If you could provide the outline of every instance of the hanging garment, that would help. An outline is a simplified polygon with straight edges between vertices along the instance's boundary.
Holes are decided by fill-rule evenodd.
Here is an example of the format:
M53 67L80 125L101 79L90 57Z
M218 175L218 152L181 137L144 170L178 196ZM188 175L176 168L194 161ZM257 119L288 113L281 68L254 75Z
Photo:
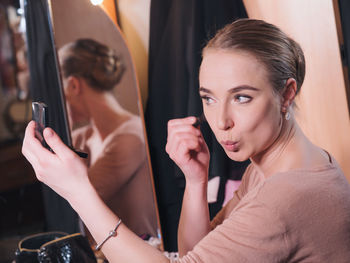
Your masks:
M198 76L201 59L201 50L207 41L219 29L238 18L248 17L241 0L223 0L219 1L203 0L151 0L151 7L149 65L149 94L145 117L158 203L165 250L170 251L177 251L177 229L185 183L184 177L165 151L167 136L167 121L174 118L180 118L193 115L198 116L202 113L202 106L198 90ZM218 143L207 125L202 125L201 128L211 153L211 160L209 178L220 176L219 195L216 202L210 205L211 217L220 209L224 198L225 176L229 174L230 166L235 165L228 158Z

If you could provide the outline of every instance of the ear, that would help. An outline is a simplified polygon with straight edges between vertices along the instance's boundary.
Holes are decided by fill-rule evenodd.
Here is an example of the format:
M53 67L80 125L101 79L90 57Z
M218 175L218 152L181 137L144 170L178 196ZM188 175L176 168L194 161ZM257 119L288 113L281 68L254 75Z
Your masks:
M67 93L71 94L69 95L77 96L81 94L82 90L82 86L78 77L74 76L69 76L67 80Z
M285 112L286 112L288 108L292 105L296 95L297 89L297 84L295 79L294 78L290 78L286 81L285 88L285 89L282 95L282 111Z

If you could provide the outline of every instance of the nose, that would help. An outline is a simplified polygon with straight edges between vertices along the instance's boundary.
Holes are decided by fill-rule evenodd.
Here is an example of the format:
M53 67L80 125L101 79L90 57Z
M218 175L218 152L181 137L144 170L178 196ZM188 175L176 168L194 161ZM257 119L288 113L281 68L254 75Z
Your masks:
M219 111L217 118L217 127L221 130L227 130L231 129L234 125L234 121L233 120L231 114L229 114L229 111L227 107L223 106Z

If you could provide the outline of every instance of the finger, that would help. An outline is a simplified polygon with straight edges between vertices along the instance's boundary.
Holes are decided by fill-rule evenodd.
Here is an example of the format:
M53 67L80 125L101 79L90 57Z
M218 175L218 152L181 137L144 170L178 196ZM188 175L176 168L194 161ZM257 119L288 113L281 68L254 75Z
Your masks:
M180 129L176 131L170 132L169 133L167 139L167 144L177 144L181 142L181 140L188 139L199 140L197 139L203 138L203 137L200 131L193 127L193 128L189 130L187 129ZM192 129L195 129L196 131L195 133Z
M182 147L183 151L187 151L188 152L192 150L199 151L201 148L201 141L203 142L203 140L200 141L200 137L194 136L193 134L183 133L184 134L179 134L175 136L168 141L166 145L166 151L169 155L174 156L178 153L178 150L180 146Z
M189 132L177 132L167 138L167 143L174 144L176 144L175 145L179 143L183 140L194 140L198 141L201 137Z
M197 128L191 125L178 125L176 126L170 127L168 130L168 137L176 136L176 134L181 133L189 133L194 135L198 137L202 136L201 135L201 131Z
M193 154L193 152L199 152L199 151L201 147L198 141L190 140L183 140L177 147L176 151L174 151L172 155L171 155L177 163L181 163L185 162L189 160Z
M36 126L35 120L34 122L33 120L29 122L25 130L25 134L24 141L23 140L24 144L29 138L35 137L35 124Z
M199 140L184 140L183 143L186 148L187 146L188 151L194 151L199 152L201 149L201 144Z
M190 117L174 119L168 121L168 128L172 126L174 126L184 124L191 125L195 123L197 119L195 118L197 117L191 116Z
M76 154L67 146L63 143L60 137L55 133L53 129L49 128L45 128L43 134L44 132L44 137L46 142L55 153L58 157L60 160L74 158Z
M33 167L37 165L40 160L40 156L46 156L46 154L52 154L47 149L43 147L41 143L35 136L35 127L36 123L32 120L27 126L26 130L25 131L25 136L23 142L22 149L22 153L26 158L33 166Z
M188 122L181 120L183 121L177 121L173 123L168 123L168 138L174 136L178 133L182 133L186 132L194 134L197 136L201 136L201 130L196 127L192 125L194 124L189 124ZM189 122L192 123L192 122L193 121Z
M22 145L22 153L31 164L32 164L38 161L35 155L31 154L31 144L30 142L35 140L34 131L35 127L35 123L34 121L30 121L27 126L25 132L25 134ZM33 143L35 143L34 141Z

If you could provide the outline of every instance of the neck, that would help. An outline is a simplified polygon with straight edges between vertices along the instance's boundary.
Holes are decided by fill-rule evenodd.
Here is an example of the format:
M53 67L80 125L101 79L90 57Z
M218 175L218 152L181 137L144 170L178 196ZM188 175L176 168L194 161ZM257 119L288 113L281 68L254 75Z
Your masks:
M102 140L103 140L112 132L125 121L130 117L130 113L123 109L112 94L109 92L97 92L91 89L87 97L87 102L90 122L94 130L98 133Z
M253 157L251 159L252 164L266 177L268 177L278 172L283 172L302 167L307 158L305 155L305 149L313 147L311 143L305 136L294 119L294 117L287 121L283 119L281 130L278 136L274 142L266 149L264 151Z

